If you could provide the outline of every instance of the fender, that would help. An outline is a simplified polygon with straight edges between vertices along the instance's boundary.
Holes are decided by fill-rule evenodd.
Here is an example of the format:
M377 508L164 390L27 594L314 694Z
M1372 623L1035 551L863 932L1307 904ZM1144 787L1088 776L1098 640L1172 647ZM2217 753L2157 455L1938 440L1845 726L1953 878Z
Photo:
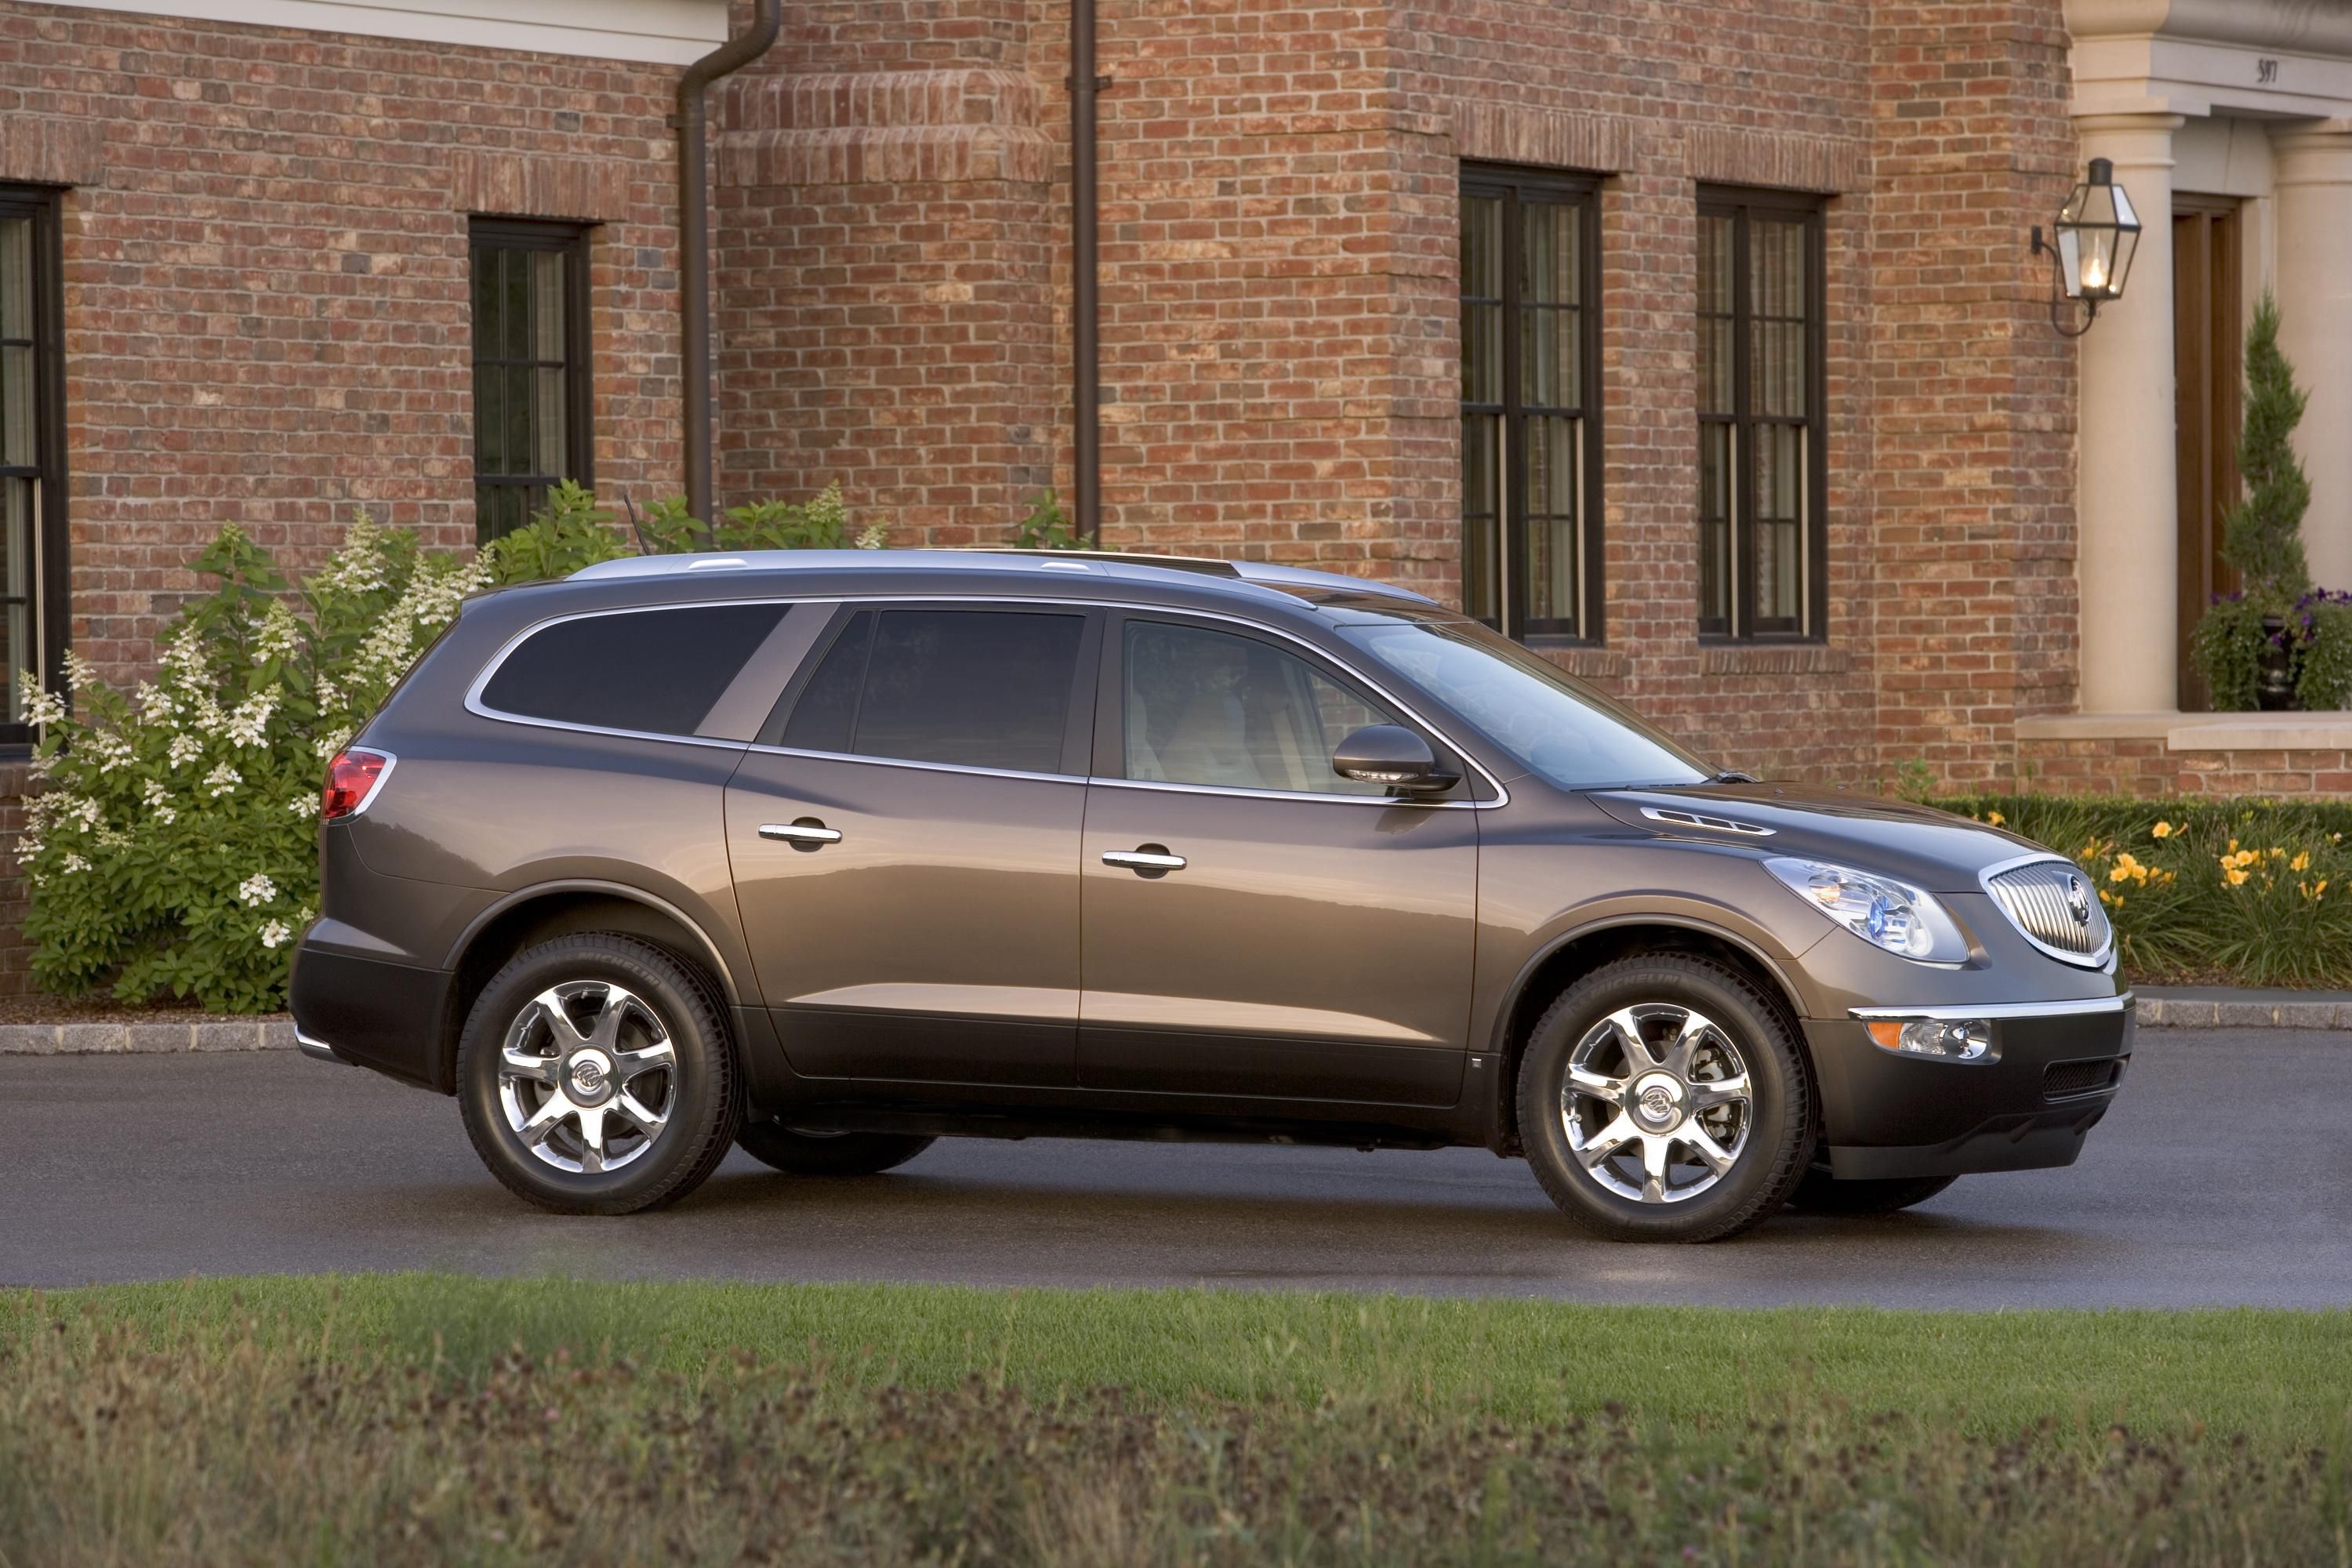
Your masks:
M729 1006L744 1006L743 994L730 966L704 926L670 901L625 884L593 879L563 879L535 884L503 895L472 920L451 944L442 966L454 973L479 935L503 914L526 902L552 894L578 892L594 893L650 909L667 917L692 934L724 991Z

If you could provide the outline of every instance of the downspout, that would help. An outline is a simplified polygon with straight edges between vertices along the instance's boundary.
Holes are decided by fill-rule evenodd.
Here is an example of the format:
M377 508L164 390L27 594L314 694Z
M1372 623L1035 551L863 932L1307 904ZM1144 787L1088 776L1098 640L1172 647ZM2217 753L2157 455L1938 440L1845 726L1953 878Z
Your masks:
M1094 0L1072 0L1070 88L1072 121L1074 485L1076 531L1093 544L1100 543L1097 163L1096 111L1097 88L1105 84L1096 77Z
M711 425L712 383L709 285L706 89L759 58L772 47L781 31L782 0L757 0L750 28L689 65L679 80L674 122L678 132L680 270L683 340L685 487L688 513L707 524L712 518L714 479Z

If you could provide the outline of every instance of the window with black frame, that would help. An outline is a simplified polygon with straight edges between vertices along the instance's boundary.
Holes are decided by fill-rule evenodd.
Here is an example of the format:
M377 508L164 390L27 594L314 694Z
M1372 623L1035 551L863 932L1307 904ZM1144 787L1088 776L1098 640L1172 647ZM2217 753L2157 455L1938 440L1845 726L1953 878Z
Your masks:
M27 673L53 691L61 685L68 601L61 266L58 195L46 188L0 186L0 636L5 641L5 701L0 711L0 744L23 745L36 738L24 718L30 692L23 677Z
M1701 193L1698 215L1698 430L1699 633L1704 637L1756 639L1819 637L1826 616L1824 491L1822 236L1820 202L1812 197L1708 189Z
M587 229L581 225L477 218L472 225L470 247L475 408L475 472L478 542L487 542L524 524L562 479L590 484L593 439L589 376Z
M1593 182L1587 178L1466 164L1459 195L1464 518L1462 578L1465 612L1515 637L1600 639L1601 574L1598 298L1599 250Z

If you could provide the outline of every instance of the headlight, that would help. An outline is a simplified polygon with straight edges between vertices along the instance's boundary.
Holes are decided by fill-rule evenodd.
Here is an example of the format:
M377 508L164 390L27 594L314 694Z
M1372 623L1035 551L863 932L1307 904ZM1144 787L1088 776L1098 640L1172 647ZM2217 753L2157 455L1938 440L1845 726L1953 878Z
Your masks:
M1764 862L1768 869L1808 902L1832 919L1885 951L1922 963L1957 963L1967 960L1969 947L1953 921L1934 896L1917 888L1848 868L1795 858L1774 858Z

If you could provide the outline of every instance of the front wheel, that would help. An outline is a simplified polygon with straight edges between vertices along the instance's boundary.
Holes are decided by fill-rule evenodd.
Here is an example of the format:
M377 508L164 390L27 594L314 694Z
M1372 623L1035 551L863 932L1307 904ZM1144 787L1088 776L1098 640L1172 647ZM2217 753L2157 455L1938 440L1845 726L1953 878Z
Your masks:
M512 1192L542 1207L567 1214L624 1215L667 1205L695 1189L725 1157L740 1112L740 1089L729 1036L707 983L667 952L632 936L599 932L561 937L525 950L491 978L468 1014L457 1055L458 1095L467 1131L485 1165Z
M1808 1170L1790 1196L1790 1205L1801 1211L1844 1216L1864 1216L1891 1214L1912 1207L1945 1191L1957 1178L1951 1176L1853 1180L1835 1180L1825 1164L1815 1163Z
M1666 953L1623 958L1587 974L1566 990L1537 1023L1521 1062L1517 1089L1520 1137L1531 1167L1551 1199L1580 1226L1609 1239L1694 1242L1738 1236L1781 1208L1812 1154L1811 1092L1807 1061L1780 1008L1752 980L1724 963L1694 954Z

